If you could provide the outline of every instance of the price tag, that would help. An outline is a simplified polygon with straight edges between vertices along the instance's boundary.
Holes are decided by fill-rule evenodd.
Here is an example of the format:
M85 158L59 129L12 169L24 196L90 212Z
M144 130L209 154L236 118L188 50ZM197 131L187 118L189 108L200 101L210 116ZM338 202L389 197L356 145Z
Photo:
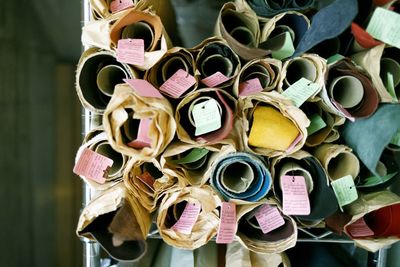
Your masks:
M310 81L304 78L302 78L296 82L286 89L286 90L281 94L291 99L295 106L300 107L303 103L317 92L321 87L317 84Z
M197 136L217 130L221 127L221 116L217 101L213 99L208 100L198 104L194 105L192 112L193 119L196 128L195 132L195 136Z
M400 22L400 14L390 10L379 7L377 7L374 12L367 27L366 31L376 39L388 44L396 47L400 49L400 30L399 26Z
M227 202L222 202L221 209L221 214L219 228L217 234L216 243L219 244L228 244L233 242L235 234L236 234L237 227L236 216L236 207L235 203Z
M106 180L105 177L107 175L107 171L113 164L113 160L106 157L87 148L85 148L79 158L74 167L73 172L78 175L83 176L87 178L95 181L101 184L104 184Z
M200 213L201 207L202 206L198 203L190 203L188 202L185 207L184 211L179 219L172 227L173 230L183 234L191 234L193 228L195 224Z
M118 41L117 50L117 54L116 52L118 62L141 66L144 65L144 40L142 39L121 39Z
M263 89L259 79L258 78L254 78L243 82L239 84L239 96L246 96L254 94L263 91Z
M123 10L134 6L133 1L131 0L115 0L110 3L110 11L113 13L115 13Z
M352 237L362 237L373 236L374 234L374 233L368 226L365 221L363 217L362 217L347 227L347 231L349 232Z
M123 81L127 83L139 96L146 97L163 98L163 97L157 89L151 84L148 81L140 79L124 79Z
M255 216L257 221L260 226L263 233L265 234L270 232L280 227L285 224L285 222L278 209L267 204L265 204L256 212Z
M340 207L342 207L353 202L357 200L358 196L355 184L353 179L351 175L348 175L331 182L331 184L337 199Z
M225 75L218 71L212 75L205 78L200 81L208 87L213 88L229 80L230 80L230 78L225 76Z
M196 84L196 81L194 77L185 71L181 69L180 69L166 81L161 85L160 90L166 93L170 96L174 98L178 98L186 91L195 84Z
M149 133L150 125L152 121L152 119L148 118L143 118L145 119L141 119L139 125L137 138L127 144L128 146L139 149L146 147L151 147L151 143L152 141L150 137L149 138Z
M281 179L283 198L283 213L287 215L310 215L310 205L309 198L305 181L305 178L302 176L293 176L283 175Z

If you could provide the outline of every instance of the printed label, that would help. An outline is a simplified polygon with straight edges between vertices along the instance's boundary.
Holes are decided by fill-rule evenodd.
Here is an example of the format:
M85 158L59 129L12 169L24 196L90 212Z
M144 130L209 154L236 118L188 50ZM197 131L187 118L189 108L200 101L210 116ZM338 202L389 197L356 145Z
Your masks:
M151 84L148 81L140 79L124 79L123 81L127 83L138 95L144 97L148 97L163 98L163 97L157 89Z
M87 178L95 181L101 184L104 184L106 180L105 178L107 174L107 170L113 165L113 160L106 157L87 148L85 148L79 158L74 167L73 172L78 175L83 176Z
M117 60L118 62L141 66L144 65L144 40L142 39L122 39L118 41L117 52Z
M221 116L217 100L211 99L204 102L194 105L192 112L192 114L196 129L195 132L195 136L197 136L217 130L221 127Z
M302 78L296 82L286 89L282 94L290 99L291 99L295 106L300 107L303 103L317 92L321 87L317 84L310 81L304 78Z
M217 244L228 244L233 242L235 234L236 234L237 227L236 216L236 207L235 203L227 202L222 202L221 209L221 213L219 229L218 229L216 241Z
M337 199L340 207L344 206L353 202L357 200L358 196L355 184L353 179L351 175L347 175L339 179L332 181L331 184Z
M265 204L256 212L255 216L257 221L260 226L263 233L265 234L270 232L280 227L285 224L285 222L278 209L267 204Z
M254 78L243 82L239 84L239 96L246 96L254 94L263 91L263 89L259 79L258 78Z
M180 218L179 219L172 227L173 230L179 232L183 234L191 234L193 227L195 224L200 213L201 207L202 206L198 203L190 203L188 202Z
M286 175L281 177L282 188L283 198L283 213L287 215L310 215L310 205L309 198L305 181L305 178L302 176L288 176Z
M115 0L110 3L110 11L113 13L115 13L123 10L134 6L133 1L131 0Z
M208 87L213 88L231 79L227 77L220 72L218 71L212 75L205 78L200 81Z
M180 69L166 81L161 85L160 90L166 93L170 96L174 98L178 98L186 91L195 84L196 84L196 79L191 75L185 71L181 69Z

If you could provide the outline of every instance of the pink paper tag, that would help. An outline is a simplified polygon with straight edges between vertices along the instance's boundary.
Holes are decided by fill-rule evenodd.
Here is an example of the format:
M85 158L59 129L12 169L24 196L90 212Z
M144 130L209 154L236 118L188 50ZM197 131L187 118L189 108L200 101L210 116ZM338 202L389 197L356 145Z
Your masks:
M291 153L294 149L297 144L301 141L303 137L302 134L299 134L289 147L286 151L287 153Z
M146 185L150 190L154 192L154 184L155 180L150 173L146 171L140 175L135 176Z
M113 165L113 160L108 158L89 149L85 148L79 158L74 167L73 172L78 175L83 176L89 179L91 179L101 184L104 184L106 180L105 177L109 168Z
M164 98L163 97L157 89L151 84L148 81L140 79L124 79L123 81L127 83L137 94L143 97L144 97Z
M258 78L254 78L243 82L239 84L239 96L246 96L260 92L264 91L263 90L262 86L259 79Z
M373 236L374 234L374 233L368 226L365 221L363 217L362 217L347 227L347 231L351 234L352 237L362 237Z
M343 108L341 104L337 102L332 99L331 100L331 101L336 108L341 112L342 112L344 116L348 119L353 122L355 121L355 118L344 108Z
M212 75L205 78L201 80L202 83L211 88L212 88L225 82L231 79L222 74L222 73L218 71Z
M255 216L257 221L261 228L261 229L264 234L268 233L276 229L285 224L285 222L278 209L267 204L265 204L256 212Z
M180 69L166 81L161 85L160 90L164 92L170 96L174 98L178 98L186 91L196 83L196 81L194 77L185 71L181 69Z
M233 242L236 232L237 227L236 218L236 205L235 203L227 202L222 202L221 208L221 212L219 228L217 234L216 243L219 244L228 244Z
M152 141L149 137L149 130L152 119L148 118L146 118L140 120L138 132L137 139L130 142L127 145L134 148L140 149L146 147L151 147L151 143Z
M120 39L118 42L117 51L116 56L117 54L117 60L118 62L141 66L144 65L144 40L142 39Z
M192 229L197 220L198 217L200 213L201 207L202 206L198 203L190 203L188 202L180 218L179 219L172 227L173 230L179 232L183 234L191 234Z
M132 0L115 0L110 3L110 11L113 13L115 13L122 10L126 9L130 7L133 7L134 5Z
M303 176L288 176L286 175L281 177L282 190L283 196L283 213L287 215L310 215L310 205L309 198L306 185L305 180Z

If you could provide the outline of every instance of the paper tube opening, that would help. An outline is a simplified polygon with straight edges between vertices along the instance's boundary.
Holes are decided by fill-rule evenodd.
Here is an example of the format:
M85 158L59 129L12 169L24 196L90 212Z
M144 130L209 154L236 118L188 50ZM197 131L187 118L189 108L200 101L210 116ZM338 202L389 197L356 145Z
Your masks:
M96 78L97 85L100 91L104 94L108 96L112 96L114 91L115 86L120 83L123 83L123 79L128 78L128 75L126 71L121 67L117 65L108 65L104 67L100 69L100 70L97 74L97 80Z
M271 75L268 70L268 69L263 66L260 64L255 64L250 66L245 70L243 72L240 80L241 82L253 79L254 78L258 78L260 82L262 87L264 88L270 85L271 81Z
M254 173L252 167L248 163L244 162L235 162L225 167L221 172L222 177L221 181L223 185L227 190L237 193L242 193L246 191L249 187L254 179Z
M340 153L340 154L333 158L329 161L327 170L328 172L329 177L333 180L335 180L343 177L347 175L350 175L355 179L359 172L360 167L359 165L359 161L355 155L351 153Z
M206 58L205 58L201 64L201 71L204 76L207 77L212 75L217 71L221 72L224 76L230 77L233 73L233 65L231 61L227 58L221 55L211 55Z
M128 118L123 125L123 130L122 132L124 136L126 139L126 143L128 143L131 141L135 140L137 137L139 128L140 120L138 119L133 119L133 112L131 112L128 114Z
M297 58L299 59L294 59L289 65L287 69L287 74L285 80L288 86L296 82L301 78L305 78L310 81L313 82L316 80L317 76L317 70L314 64L309 60L301 58Z
M279 177L281 177L285 175L294 176L300 176L304 177L308 193L310 194L313 190L314 184L312 176L309 171L303 168L298 164L294 162L285 162L287 163L283 164L280 170ZM282 189L282 185L280 184L281 189Z
M257 46L255 44L255 39L253 34L248 28L244 26L240 26L233 29L230 33L231 36L236 40L242 44L248 46L253 47Z
M113 160L113 164L112 165L108 170L108 175L106 176L110 177L114 176L119 173L122 169L124 165L124 160L123 155L117 152L112 148L108 142L103 142L99 144L98 144L95 150L95 152L96 152Z
M183 69L184 70L188 73L190 73L188 63L182 58L177 56L169 59L163 64L161 70L162 78L162 82L164 82L167 80L176 73L179 69Z
M337 102L340 103L343 108L352 108L358 105L362 101L364 94L364 89L361 81L356 78L352 76L342 76L334 79L332 81L329 89L331 97Z
M144 162L142 168L143 166L143 172L148 172L154 179L158 179L162 177L163 175L163 174L153 163L149 162Z
M382 58L381 61L381 66L380 75L386 86L387 74L390 73L393 75L393 80L395 88L400 82L400 64L396 61L390 58Z
M152 27L148 24L144 22L140 21L133 24L131 24L125 27L122 31L121 35L121 39L143 39L144 41L144 50L147 51L152 47L154 40L154 33Z

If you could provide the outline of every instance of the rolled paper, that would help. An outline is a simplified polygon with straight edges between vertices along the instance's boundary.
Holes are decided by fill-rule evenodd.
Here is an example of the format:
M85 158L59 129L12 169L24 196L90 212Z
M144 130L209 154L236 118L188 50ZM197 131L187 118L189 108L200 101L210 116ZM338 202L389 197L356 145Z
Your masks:
M400 200L399 196L387 190L366 194L359 194L358 200L348 205L346 212L352 216L350 222L345 225L344 229L346 234L354 240L356 245L371 252L375 252L380 249L391 245L399 240L399 236L398 225L399 221L398 214ZM353 227L353 225L359 223L361 218L365 221L358 227Z
M259 81L264 91L270 91L276 88L280 80L280 75L282 67L281 61L275 59L269 58L262 59L255 59L245 64L240 71L234 83L233 88L233 93L237 98L240 92L239 87L241 83L257 78Z
M236 131L232 131L233 127L233 115L236 109L236 100L226 92L220 89L215 89L207 88L203 89L197 90L189 94L178 104L175 115L175 118L178 124L177 131L177 135L180 140L186 143L193 144L209 145L213 144L222 143L236 145L236 138L232 137L237 135ZM196 99L204 99L203 96L211 103L216 106L215 111L216 115L212 115L206 122L212 119L218 119L214 116L221 114L221 125L217 129L197 136L195 135L196 129L201 129L194 126L193 110L194 106L193 102L201 103L201 101Z
M360 104L364 96L364 89L362 83L356 78L352 76L341 76L334 79L330 82L329 92L332 97L332 99L339 103L342 107L347 109L349 108L353 108Z
M400 83L400 64L395 60L391 58L382 58L381 61L381 68L380 75L383 81L386 81L387 77L387 74L390 73L393 75L393 82L395 87L397 87ZM385 86L387 87L387 85L385 82Z
M303 11L314 7L314 0L303 0L305 1L299 0L295 1L287 0L280 1L270 0L241 0L248 3L247 4L256 12L258 16L265 18L269 18L283 12L292 11Z
M154 37L154 33L152 28L148 23L141 21L139 21L132 24L130 24L126 26L122 29L121 35L121 39L140 39L144 40L144 50L147 51L151 51L149 50L153 47Z
M145 240L149 231L151 223L150 213L145 210L136 199L127 193L122 182L108 189L97 197L91 200L89 204L84 208L80 216L76 232L78 236L96 240L111 257L119 261L134 261L140 259L146 252L146 244Z
M217 208L221 205L221 201L211 187L207 186L195 187L190 186L168 191L163 198L158 210L157 221L157 225L160 235L165 242L172 246L183 249L195 249L204 245L216 235L219 223L219 212ZM190 234L186 234L174 229L174 226L180 218L187 203L196 204L200 207L200 212L193 222L193 227Z
M316 67L311 61L307 59L303 59L299 58L291 61L289 65L288 63L287 69L287 73L285 79L286 84L289 86L297 81L301 78L303 77L311 81L315 81L317 77L317 71Z
M276 108L269 106L259 106L254 109L253 118L253 122L250 129L249 140L248 142L250 146L259 147L273 150L284 151L288 149L300 133L299 131L293 122L282 114Z
M304 145L307 134L307 128L310 122L304 113L285 97L275 91L270 92L263 92L240 99L239 104L241 112L241 127L244 150L253 153L269 157L275 157L284 154L288 154L296 152ZM262 111L266 107L271 116L265 116L266 113L260 112L259 120L260 124L254 120L254 116L255 110L260 106ZM266 146L268 145L270 148L258 146L254 146L254 141ZM255 131L252 135L252 139L251 143L249 142L252 129L256 125Z
M214 164L211 176L211 185L226 199L237 199L247 201L257 201L266 196L271 186L271 177L264 161L256 156L248 153L239 152L237 153L232 153L218 159L218 161Z
M107 136L112 147L117 151L128 156L132 156L137 160L147 161L159 155L167 146L172 140L175 134L176 125L173 117L172 108L169 102L165 98L143 97L138 94L127 83L116 86L114 94L103 116L103 123ZM132 141L140 141L145 143L142 146ZM139 120L139 127L135 124L135 120Z
M400 106L393 104L384 104L379 106L378 110L369 118L362 120L358 120L353 123L346 123L342 131L342 136L348 146L352 148L359 158L372 174L379 175L376 170L377 165L382 156L383 152L397 132L400 127L400 120L398 120L400 113Z
M297 215L296 217L302 224L307 225L311 223L313 225L317 224L325 218L333 214L338 210L338 206L335 194L330 186L327 174L324 168L317 159L307 152L301 150L285 157L286 156L281 156L273 159L271 163L271 172L274 178L274 193L277 198L282 201L281 177L284 175L299 175L304 177L309 194L310 206L310 215Z
M260 42L260 26L256 14L250 8L243 8L239 5L232 2L228 2L222 7L217 20L215 30L215 35L221 37L226 40L230 47L243 59L247 61L257 58L262 58L271 53L272 52L264 49L257 48Z
M95 48L91 48L83 53L79 62L78 65L76 77L76 88L79 99L84 107L96 113L103 113L114 91L114 87L118 84L123 83L123 78L133 78L137 77L137 73L126 64L117 62L114 53L107 51L100 50Z
M339 114L343 114L345 116L349 116L355 118L359 118L371 116L375 111L378 105L379 101L378 93L372 83L371 79L358 68L355 65L350 59L344 58L330 66L328 76L327 87L330 88L337 77L346 76L352 76L357 79L362 85L364 92L361 102L356 106L352 108L347 108L343 107L340 103L335 102L333 94L331 96L329 91L327 94L324 88L321 95L325 102L330 101L336 105L337 110L339 110ZM358 81L353 85L359 88L355 92L361 92L361 90ZM357 97L354 99L359 99L360 93L357 93ZM330 99L328 101L326 94Z
M297 239L297 227L295 222L291 217L283 215L281 209L273 199L270 199L267 204L277 208L282 216L284 221L284 224L278 228L268 233L264 234L258 225L256 220L254 210L265 203L260 202L254 203L246 203L246 205L238 206L237 211L238 229L236 235L239 242L248 250L258 253L280 253L290 248L295 246Z
M110 97L111 97L114 91L115 84L122 83L123 79L127 79L129 78L127 73L121 66L117 65L107 65L100 69L100 70L97 75L97 79L96 80L97 86L102 93Z
M107 174L108 177L117 177L122 174L121 173L124 168L126 161L126 157L112 149L110 145L107 141L103 141L103 142L97 144L95 151L96 152L109 158L113 159L113 165L108 169Z
M348 147L343 145L329 144L322 144L316 148L313 154L321 163L327 172L328 176L330 180L334 180L339 179L347 175L351 175L354 180L358 176L360 169L360 164L358 158L352 153L352 149Z

